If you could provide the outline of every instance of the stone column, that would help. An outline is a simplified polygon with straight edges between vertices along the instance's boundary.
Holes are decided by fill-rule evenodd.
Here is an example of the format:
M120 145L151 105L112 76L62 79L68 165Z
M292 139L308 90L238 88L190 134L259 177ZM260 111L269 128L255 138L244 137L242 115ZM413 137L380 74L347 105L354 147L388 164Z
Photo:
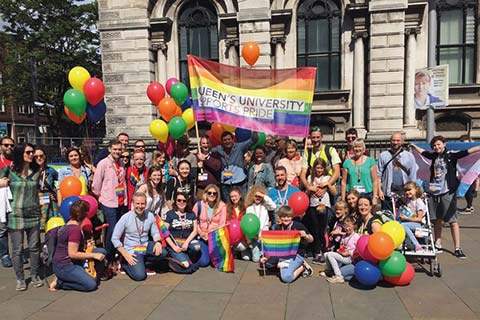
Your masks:
M153 47L154 52L156 49L157 60L156 81L157 81L164 85L168 79L167 78L167 54L168 48L166 44L157 44L153 45Z
M353 127L357 129L365 129L364 121L365 83L364 56L364 44L363 33L354 33L352 37L353 37L354 41L354 72L353 95Z
M414 83L416 60L416 29L407 29L406 32L407 37L406 42L406 56L405 79L404 106L404 127L415 127L415 118L414 95Z
M277 69L283 69L285 66L285 48L286 38L285 36L281 36L279 37L272 37L271 41L274 46L275 50L274 54L275 56L275 64L274 68Z

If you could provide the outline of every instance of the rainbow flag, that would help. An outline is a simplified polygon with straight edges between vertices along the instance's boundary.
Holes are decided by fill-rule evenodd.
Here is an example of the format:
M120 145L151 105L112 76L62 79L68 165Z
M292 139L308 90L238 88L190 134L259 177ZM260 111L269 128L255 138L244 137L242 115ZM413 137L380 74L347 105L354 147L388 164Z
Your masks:
M133 169L130 173L130 182L135 186L141 181L138 172L134 172L134 171Z
M146 255L147 249L147 247L145 246L134 246L134 254L137 255Z
M165 225L163 221L160 217L159 215L155 215L156 224L160 233L162 246L166 248L166 244L165 239L170 236L170 233L168 229Z
M300 241L300 232L296 230L280 231L275 231L262 231L260 238L263 248L263 252L266 257L285 257L292 256L297 254L298 248Z
M260 128L267 134L271 134L304 137L308 135L315 83L316 68L308 67L293 69L279 69L269 70L241 68L222 64L193 56L188 54L188 63L195 121L203 121L216 122L256 131Z
M234 272L234 263L233 256L230 245L230 239L229 230L228 226L224 226L211 232L208 235L209 256L212 263L217 270L224 272Z

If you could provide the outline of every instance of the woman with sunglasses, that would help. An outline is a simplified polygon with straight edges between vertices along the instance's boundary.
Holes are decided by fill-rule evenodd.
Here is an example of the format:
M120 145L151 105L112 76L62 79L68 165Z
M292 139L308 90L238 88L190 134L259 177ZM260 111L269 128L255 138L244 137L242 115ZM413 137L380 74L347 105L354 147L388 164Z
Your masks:
M147 179L145 183L138 185L136 192L140 192L146 194L146 206L145 211L149 211L156 215L159 215L163 220L166 216L165 196L164 189L164 185L162 181L162 169L159 167L151 167L148 172Z
M131 165L131 156L129 151L127 150L129 149L123 148L120 157L121 162L122 161L123 161L125 168L125 172L127 172L127 170Z
M42 231L45 224L50 217L58 216L58 210L57 197L56 192L55 183L58 179L58 172L54 169L47 165L48 161L46 152L44 148L36 147L34 155L34 159L39 167L40 171L39 194L39 198L41 209L41 218L40 227Z
M179 192L189 194L189 203L193 204L195 200L196 189L196 185L194 181L191 176L191 165L189 161L183 159L178 162L177 168L178 176L173 176L167 181L166 192L167 205L169 209L172 209L175 196Z
M205 189L202 200L198 201L192 210L198 218L198 233L200 238L201 254L200 260L198 262L200 267L205 267L209 265L210 261L208 249L208 233L217 229L225 225L226 221L226 206L220 197L220 190L218 186L210 184Z
M168 244L167 250L171 257L181 262L184 268L189 268L191 264L191 260L194 263L198 261L201 253L199 240L196 239L198 232L198 225L195 213L191 211L191 207L188 203L188 195L183 193L177 193L173 205L173 209L167 212L165 221L165 224L169 230L172 237L169 237L165 240Z
M58 185L60 185L63 179L70 176L74 176L78 178L84 180L85 186L90 185L90 181L93 177L91 170L89 168L82 164L82 162L79 149L75 148L70 148L66 154L66 159L70 165L63 168L59 171L58 176ZM57 193L58 206L60 207L63 199L60 190L58 190Z
M13 196L11 203L12 211L8 215L8 229L12 247L12 259L17 281L16 286L16 291L23 291L27 289L24 272L23 259L22 257L25 232L27 236L28 251L30 255L30 264L31 284L35 287L39 287L43 286L43 281L39 278L40 260L40 220L41 216L39 203L38 188L40 173L38 164L33 161L34 157L34 147L30 144L22 144L15 147L13 154L13 168L5 167L0 171L0 178L7 177L7 181ZM0 185L0 187L5 187L5 185ZM2 180L2 184L6 181Z

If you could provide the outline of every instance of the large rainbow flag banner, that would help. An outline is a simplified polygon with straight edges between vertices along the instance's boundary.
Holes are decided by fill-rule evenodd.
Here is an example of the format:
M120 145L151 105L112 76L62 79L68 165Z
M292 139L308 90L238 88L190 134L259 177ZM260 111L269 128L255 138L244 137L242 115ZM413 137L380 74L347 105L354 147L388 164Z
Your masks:
M271 231L262 231L260 238L263 248L263 252L266 257L286 257L296 255L297 253L300 241L300 232L296 230L289 230L285 231L279 230L273 230Z
M230 240L229 229L227 225L208 233L208 243L210 260L216 269L223 272L234 272L234 261L232 251L230 245Z
M301 137L307 137L309 128L316 74L316 68L308 67L293 69L275 69L271 70L242 68L226 65L189 55L188 64L192 94L194 115L196 121L203 121L216 122L255 131L260 131L271 134Z

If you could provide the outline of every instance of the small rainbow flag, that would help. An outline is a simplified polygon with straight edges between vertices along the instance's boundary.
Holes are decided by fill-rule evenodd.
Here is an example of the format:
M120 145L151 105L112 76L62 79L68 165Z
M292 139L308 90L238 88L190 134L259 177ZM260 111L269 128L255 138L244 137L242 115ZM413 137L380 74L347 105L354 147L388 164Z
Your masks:
M166 247L166 244L165 239L170 236L170 233L168 229L165 225L163 221L158 214L155 216L156 224L160 233L161 239L162 247Z
M234 272L234 264L233 255L230 246L230 239L229 230L228 226L224 226L220 228L213 231L208 234L208 242L210 259L215 268L220 271L225 272Z
M137 255L146 255L147 249L147 247L145 246L134 246L134 254Z
M134 172L134 170L132 170L130 174L130 182L135 186L140 182L140 178L139 174Z
M182 238L176 238L174 239L176 243L178 246L182 246L186 241L186 239Z
M194 116L196 121L203 121L216 122L256 131L261 128L264 133L300 137L307 137L309 129L316 75L316 68L306 67L291 69L249 69L226 65L200 58L192 55L188 55L188 65L192 95Z
M277 231L262 231L260 238L262 242L263 252L266 257L283 257L292 256L297 254L298 248L300 241L300 232L297 230L293 230L283 231L279 230Z

